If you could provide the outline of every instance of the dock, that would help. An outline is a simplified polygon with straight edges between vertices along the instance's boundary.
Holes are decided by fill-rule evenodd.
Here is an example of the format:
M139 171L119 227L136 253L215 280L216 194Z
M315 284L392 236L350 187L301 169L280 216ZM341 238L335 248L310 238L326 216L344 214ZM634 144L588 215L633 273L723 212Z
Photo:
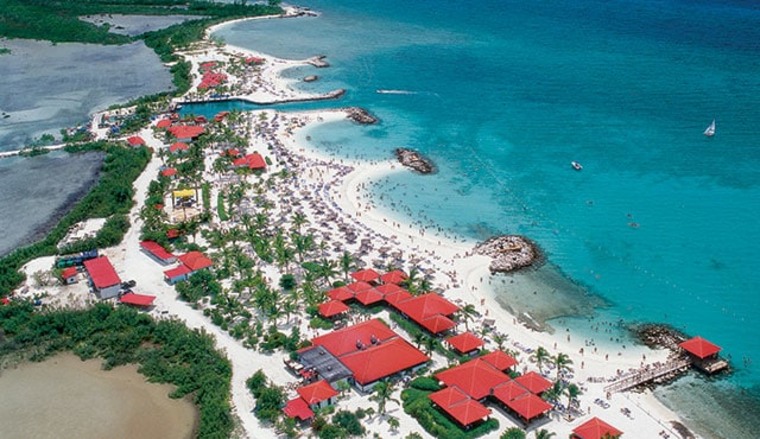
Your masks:
M657 367L648 366L622 376L604 388L605 393L609 394L628 390L648 384L660 381L669 381L687 372L692 365L692 359L685 357L680 357L669 361Z

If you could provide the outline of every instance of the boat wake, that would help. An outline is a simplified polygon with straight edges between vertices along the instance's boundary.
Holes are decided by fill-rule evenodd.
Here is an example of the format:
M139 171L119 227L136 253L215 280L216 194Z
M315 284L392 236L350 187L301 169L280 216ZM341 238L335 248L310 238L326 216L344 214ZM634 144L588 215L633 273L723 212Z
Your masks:
M385 89L377 89L376 92L378 94L387 94L408 95L413 95L418 93L416 92L407 90Z

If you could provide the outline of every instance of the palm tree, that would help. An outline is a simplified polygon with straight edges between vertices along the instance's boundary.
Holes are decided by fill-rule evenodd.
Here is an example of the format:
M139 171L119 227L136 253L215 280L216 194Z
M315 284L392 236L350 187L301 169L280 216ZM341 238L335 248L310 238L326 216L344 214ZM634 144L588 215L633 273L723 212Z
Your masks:
M309 222L307 218L304 214L300 212L296 212L294 215L292 222L294 227L299 234L301 233L301 227Z
M548 351L542 347L538 347L534 354L533 353L532 358L536 363L540 372L543 372L542 367L544 363L551 360L551 357Z
M535 433L535 438L538 439L550 439L556 435L557 434L553 432L549 432L549 431L545 429L540 429L542 430L536 430Z
M511 427L503 432L500 436L500 439L525 439L526 435L525 431L517 427Z
M369 399L378 403L378 414L383 415L386 409L386 404L390 401L400 405L399 401L391 397L395 390L395 386L388 382L383 381L375 385L374 388L373 395Z
M353 257L348 251L344 251L340 259L339 263L342 271L344 275L345 281L348 282L349 280L349 274L354 268L354 262Z
M563 389L562 384L557 380L550 388L543 393L543 398L549 401L557 403L562 395Z
M426 336L423 343L424 343L425 350L427 355L430 356L435 349L436 345L436 341L433 337L427 336Z
M572 383L566 387L565 392L568 398L568 409L571 405L582 393L580 389L576 384Z
M503 334L499 332L494 332L493 335L493 339L494 341L497 345L498 349L503 351L504 347L504 343L509 340L509 335L507 334Z
M573 363L567 354L562 353L558 353L556 357L554 357L553 362L556 367L557 375L557 380L559 380L561 372L565 370L571 371L570 365Z
M474 320L474 317L479 314L473 304L468 304L460 309L461 316L465 324L465 330L469 332L468 321Z

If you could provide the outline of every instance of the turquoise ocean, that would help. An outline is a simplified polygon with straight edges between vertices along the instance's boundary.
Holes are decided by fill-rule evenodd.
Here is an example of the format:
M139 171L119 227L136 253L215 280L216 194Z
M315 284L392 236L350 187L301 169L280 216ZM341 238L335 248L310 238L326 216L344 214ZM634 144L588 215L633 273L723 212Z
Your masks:
M293 79L316 73L320 81L298 86L316 92L346 87L347 95L339 102L293 106L299 108L355 105L365 107L382 120L376 127L358 127L347 123L321 126L310 133L316 146L336 153L371 158L387 157L399 145L418 149L436 162L441 172L428 178L404 172L382 180L372 189L412 220L438 225L461 236L479 239L494 233L521 233L537 241L549 259L542 275L556 278L551 288L578 292L606 303L592 315L557 315L548 323L590 333L594 322L662 322L714 341L732 361L734 373L715 382L690 376L656 393L706 437L752 437L758 431L760 374L760 265L758 261L760 198L760 4L754 1L665 0L568 0L536 1L486 0L481 2L427 1L342 2L335 0L315 0L301 3L320 12L320 17L238 23L216 33L228 43L291 59L326 54L330 69L300 68L287 72ZM718 133L711 139L701 133L714 118ZM583 164L581 173L569 167L573 159ZM216 107L185 109L213 113ZM509 302L509 287L500 293Z

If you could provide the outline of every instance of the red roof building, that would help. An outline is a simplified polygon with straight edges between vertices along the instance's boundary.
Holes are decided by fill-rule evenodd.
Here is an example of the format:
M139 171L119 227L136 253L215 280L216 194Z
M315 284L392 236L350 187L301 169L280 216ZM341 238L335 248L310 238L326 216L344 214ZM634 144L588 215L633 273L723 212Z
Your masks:
M178 172L177 169L176 169L172 167L168 167L170 168L166 168L161 171L161 176L170 178L176 176L177 172Z
M401 312L419 324L423 321L434 316L449 316L459 310L458 306L450 302L438 294L430 292L426 294L412 298L408 300L397 303L396 308Z
M464 332L464 333L450 337L446 341L454 350L462 354L466 354L475 351L484 345L483 340L470 332Z
M214 121L216 122L220 122L224 120L230 113L229 111L221 111L214 116Z
M514 412L527 423L534 419L547 413L552 409L552 405L542 399L534 394L528 392L528 394L521 396L506 402L505 405Z
M297 392L310 407L315 405L319 406L321 403L326 402L331 405L331 399L338 395L338 392L324 380L321 380L314 383L298 388Z
M353 374L355 382L364 389L382 379L424 364L429 361L429 357L401 338L397 337L388 341L382 342L368 348L344 355L339 359Z
M498 370L505 371L509 369L518 364L518 362L516 359L502 351L495 351L490 353L483 355L479 357L481 360L485 361L491 365Z
M326 294L330 299L335 300L346 301L354 298L354 293L350 290L344 286L342 287L336 288L329 291Z
M86 260L84 263L85 268L91 280L95 290L99 295L101 299L105 299L117 296L120 290L121 284L121 280L113 267L107 257L102 256L97 258Z
M240 150L237 148L228 148L223 151L220 155L222 156L235 157L239 157L241 154Z
M623 433L616 428L598 418L595 417L577 427L573 431L572 439L594 439L619 438Z
M511 380L493 387L491 395L500 402L506 405L510 401L530 393L528 390L513 380Z
M467 427L490 416L490 410L478 402L472 399L459 389L455 387L448 387L427 396L436 405L462 426Z
M525 374L515 378L515 381L521 385L534 394L539 395L552 387L552 382L543 377L539 373L532 371Z
M370 282L377 281L380 277L379 273L374 270L370 268L368 269L363 269L355 272L351 274L351 277L357 281Z
M169 128L168 131L176 138L180 141L190 141L204 133L205 129L201 126L193 125L177 125Z
M178 265L180 266L164 271L164 276L165 280L171 284L174 284L180 281L187 279L192 272L187 266L183 265Z
M189 149L189 145L187 143L181 142L175 142L169 147L169 151L173 154L174 154L186 151Z
M174 262L178 259L173 254L169 252L163 247L159 244L153 241L142 241L140 244L142 250L160 263L166 265Z
M361 281L357 281L347 285L346 287L351 291L355 293L356 293L374 288L373 287L373 286L366 282Z
M384 295L384 296L392 293L396 293L402 291L406 291L401 287L395 284L389 283L385 284L383 284L376 287L375 287L377 291Z
M139 136L132 136L127 139L127 142L130 146L135 147L144 145L147 143Z
M384 324L377 319L373 319L329 333L312 339L312 345L318 346L322 346L329 352L337 357L359 350L359 346L366 347L397 337L397 334Z
M169 119L163 119L159 121L158 121L156 125L156 128L166 129L172 126L172 121Z
M721 349L720 347L698 336L678 344L680 347L690 354L700 359L704 359L716 355Z
M398 285L404 281L409 277L406 273L401 270L394 270L384 274L380 277L381 281L385 284L393 284Z
M435 335L440 334L454 328L456 325L456 323L450 319L441 315L435 315L421 321L417 321L418 324L431 333Z
M181 256L180 255L178 259L185 265L193 271L195 271L210 267L213 265L213 262L202 253L198 251L191 251Z
M510 377L492 367L491 365L479 359L474 359L463 364L436 374L435 378L449 386L457 386L468 395L476 400L481 400L489 395L492 389L498 385L509 381Z
M390 293L386 293L384 299L387 303L395 308L398 308L398 304L403 301L411 299L413 296L407 291L402 289L402 290ZM381 286L377 288L383 287L387 285L381 285Z
M326 318L330 318L343 313L349 310L349 307L342 302L338 300L330 300L330 301L320 304L318 308L318 311L320 315Z
M301 421L305 421L310 419L314 417L314 412L310 408L306 402L300 397L288 401L288 402L283 409L284 414L290 418L298 419Z
M78 272L77 267L67 267L62 271L61 276L65 285L69 285L77 282Z
M145 295L133 293L126 293L121 296L118 300L122 303L139 307L147 307L152 306L156 296L149 295Z
M238 167L246 167L252 170L262 170L266 169L266 162L264 158L260 154L256 153L252 153L247 155L243 157L238 158L233 161L233 166Z
M363 305L365 306L369 306L382 301L384 296L374 288L370 288L362 291L355 294L355 299Z

